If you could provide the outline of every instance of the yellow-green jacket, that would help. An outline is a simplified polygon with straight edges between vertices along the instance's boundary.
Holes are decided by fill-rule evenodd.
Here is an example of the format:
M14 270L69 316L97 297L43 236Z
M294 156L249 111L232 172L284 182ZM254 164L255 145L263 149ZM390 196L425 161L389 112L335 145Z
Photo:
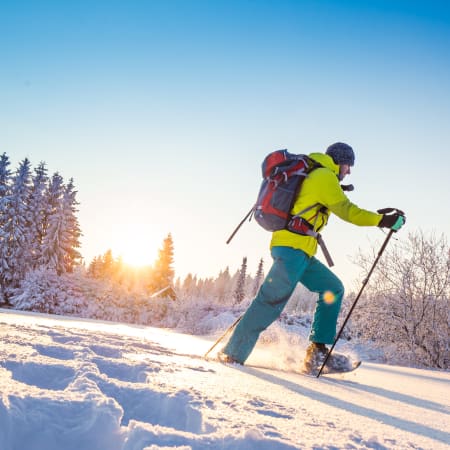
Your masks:
M339 183L339 166L335 164L331 157L322 153L313 153L308 156L323 166L312 171L303 182L300 192L290 213L296 214L317 203L318 205L301 215L305 219L314 226L314 231L320 231L327 223L330 212L348 222L361 226L377 226L382 218L381 214L362 209L351 202L344 193ZM273 231L271 246L285 246L302 250L311 256L317 252L317 241L314 237L301 235L285 230Z

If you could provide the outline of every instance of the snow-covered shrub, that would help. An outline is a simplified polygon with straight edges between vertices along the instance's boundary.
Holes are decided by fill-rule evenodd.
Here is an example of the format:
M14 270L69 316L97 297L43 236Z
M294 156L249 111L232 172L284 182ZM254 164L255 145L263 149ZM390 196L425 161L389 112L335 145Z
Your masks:
M352 334L383 344L392 352L388 357L414 365L418 364L438 368L450 368L450 358L449 338L450 332L450 250L444 235L438 238L433 235L426 236L423 232L410 233L407 239L389 247L378 264L366 289L365 295L360 301L353 314L351 326ZM372 264L375 258L375 249L371 255L359 255L358 262L367 270Z
M17 309L63 315L80 315L83 310L86 306L86 301L81 288L83 281L79 273L57 275L54 270L44 268L40 268L29 272L16 290L10 300L11 304Z

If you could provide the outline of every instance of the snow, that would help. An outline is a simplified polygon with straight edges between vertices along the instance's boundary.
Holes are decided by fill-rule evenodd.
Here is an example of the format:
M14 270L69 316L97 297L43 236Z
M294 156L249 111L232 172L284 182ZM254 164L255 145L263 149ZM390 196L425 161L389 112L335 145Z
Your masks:
M214 361L205 361L202 357L217 336L199 337L162 329L48 315L0 310L0 450L204 450L377 449L450 449L450 372L399 367L364 361L359 370L343 375L327 375L318 379L289 372L283 355L291 355L290 364L295 366L298 351L281 339L274 345L259 345L246 366L225 365Z

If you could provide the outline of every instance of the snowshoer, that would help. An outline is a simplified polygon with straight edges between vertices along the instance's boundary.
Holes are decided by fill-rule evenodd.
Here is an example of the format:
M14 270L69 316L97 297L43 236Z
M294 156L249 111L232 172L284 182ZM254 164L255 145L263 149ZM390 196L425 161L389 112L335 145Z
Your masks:
M315 237L307 235L301 235L287 230L273 231L271 243L272 266L253 301L239 322L219 357L221 361L243 364L252 352L260 334L264 330L279 317L299 281L309 290L318 294L314 317L309 338L310 344L307 349L304 365L304 370L312 372L323 363L328 351L326 344L332 344L336 333L336 326L344 291L344 286L338 277L315 257L318 243ZM351 202L345 194L340 183L350 172L355 160L354 150L347 144L338 142L329 146L325 153L313 153L308 156L323 166L312 171L304 181L292 210L292 215L307 210L302 216L318 233L325 226L331 213L350 223L361 226L377 226L397 230L402 227L406 218L398 213L382 214L362 209Z

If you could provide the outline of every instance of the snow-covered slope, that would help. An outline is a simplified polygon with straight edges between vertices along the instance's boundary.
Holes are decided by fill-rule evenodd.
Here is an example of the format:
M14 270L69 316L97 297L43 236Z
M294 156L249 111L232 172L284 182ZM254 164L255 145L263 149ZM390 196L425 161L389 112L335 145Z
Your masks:
M119 450L166 449L269 450L309 449L450 449L450 373L366 363L355 372L343 375L328 375L318 379L254 366L263 364L271 366L269 354L277 362L277 350L272 348L265 354L260 351L253 356L252 367L228 366L199 357L212 345L209 340L159 329L7 311L0 311L0 450Z

